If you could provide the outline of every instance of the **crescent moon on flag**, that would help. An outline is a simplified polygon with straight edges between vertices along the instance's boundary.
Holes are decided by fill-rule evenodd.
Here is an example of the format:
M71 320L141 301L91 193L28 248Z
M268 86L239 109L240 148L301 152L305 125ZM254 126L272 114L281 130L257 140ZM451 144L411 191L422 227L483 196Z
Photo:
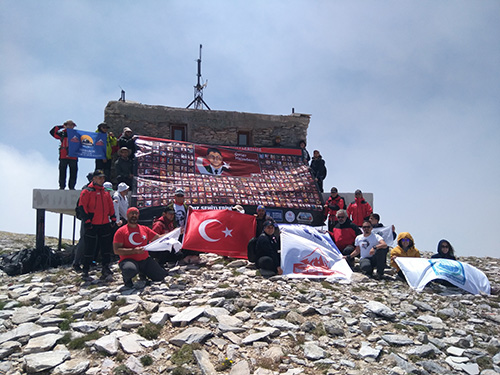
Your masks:
M134 233L130 233L129 238L128 238L130 243L136 246L138 246L142 244L142 240L141 242L137 242L134 240L134 236L135 234L139 234L140 236L140 233L138 232L132 232Z
M220 238L216 239L209 237L206 233L206 226L211 223L214 222L221 224L222 223L218 220L214 219L210 219L203 221L199 226L198 230L201 237L205 240L209 242L216 242L220 240Z

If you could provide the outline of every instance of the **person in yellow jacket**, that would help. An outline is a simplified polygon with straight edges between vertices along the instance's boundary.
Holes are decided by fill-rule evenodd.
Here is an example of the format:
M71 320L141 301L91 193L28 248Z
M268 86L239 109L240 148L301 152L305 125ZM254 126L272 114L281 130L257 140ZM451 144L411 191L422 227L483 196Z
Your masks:
M397 238L397 242L398 246L394 247L391 251L391 266L397 270L398 275L405 281L405 277L395 261L397 257L421 257L419 250L415 246L413 238L410 233L406 232L400 232Z

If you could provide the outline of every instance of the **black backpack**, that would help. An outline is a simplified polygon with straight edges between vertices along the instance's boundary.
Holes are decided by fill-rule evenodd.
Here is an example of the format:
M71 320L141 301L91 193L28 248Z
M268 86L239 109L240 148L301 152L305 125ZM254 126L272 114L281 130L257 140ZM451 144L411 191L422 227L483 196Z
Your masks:
M256 255L256 246L258 238L259 237L253 237L249 242L247 246L247 257L249 261L254 263L257 260Z
M11 276L29 273L35 271L58 266L61 264L61 257L57 254L48 246L44 246L42 249L38 250L35 248L24 249L13 253L2 255L0 267L7 275Z
M76 204L75 210L75 214L76 218L82 221L85 221L87 218L87 214L86 214L84 209L83 206L80 205L80 197L79 197ZM87 186L82 189L86 190L90 192L95 191L95 189Z

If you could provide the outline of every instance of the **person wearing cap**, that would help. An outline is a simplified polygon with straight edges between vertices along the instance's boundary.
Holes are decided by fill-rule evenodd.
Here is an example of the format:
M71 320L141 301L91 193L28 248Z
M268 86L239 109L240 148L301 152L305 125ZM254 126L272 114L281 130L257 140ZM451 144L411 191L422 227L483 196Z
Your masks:
M165 209L169 209L175 211L175 223L176 227L182 227L182 233L185 227L187 216L189 210L189 206L185 202L185 191L181 188L177 188L175 192L174 200L168 203Z
M266 214L266 210L264 206L262 205L258 205L256 210L256 214L254 214L254 215L256 219L256 237L259 237L263 231L264 227L264 223L267 221L272 221L274 224L274 219L270 216Z
M108 181L103 184L103 186L105 190L106 191L111 195L113 195L114 192L112 183Z
M78 157L69 157L68 152L69 143L67 135L67 129L73 129L77 125L71 120L67 120L62 126L60 125L54 126L49 132L54 138L60 140L59 155L59 189L64 190L66 186L67 169L69 168L69 177L68 186L70 190L74 190L76 185L78 169Z
M338 190L336 187L332 187L330 196L325 203L324 208L324 220L328 219L328 231L332 231L334 226L338 222L336 214L338 210L347 208L346 207L345 199L338 194Z
M133 163L129 157L131 151L126 147L121 147L118 153L119 157L115 163L115 169L117 177L117 183L124 183L128 185L128 186L132 186L133 180Z
M135 154L136 151L135 136L133 136L133 132L130 127L125 127L121 135L118 140L118 145L119 149L123 148L124 147L128 148L130 152L129 155L129 159L133 161Z
M283 273L281 266L281 262L279 250L279 243L274 233L275 229L274 222L270 220L266 220L263 225L264 229L258 238L255 249L256 260L255 264L260 271L262 276L270 276Z
M348 205L347 212L348 216L355 225L361 226L364 220L368 220L373 211L371 206L364 198L360 189L355 190L355 200Z
M129 207L128 195L129 187L126 183L122 182L118 184L117 191L113 195L113 201L116 218L118 228L127 223L127 216L126 214Z
M110 181L111 173L111 166L113 154L116 152L115 150L117 146L117 140L113 133L109 131L109 127L106 122L102 122L97 128L96 133L103 133L107 134L106 149L106 159L96 159L95 163L96 169L103 170L105 174L106 180Z
M172 231L176 228L175 215L175 211L170 208L165 208L159 218L155 219L152 228L154 232L160 235L166 234ZM185 256L183 252L159 251L155 251L150 255L158 261L161 266L168 262L176 262Z
M93 174L93 179L86 189L83 189L80 195L78 209L81 213L82 223L85 227L85 249L83 259L83 276L84 280L89 280L90 265L99 250L101 254L102 266L102 274L101 279L105 279L112 274L110 268L112 245L113 239L112 235L116 220L112 198L110 194L106 192L103 186L105 179L105 173L101 170L96 170Z
M168 272L158 264L155 259L150 257L148 251L143 247L161 236L148 227L138 224L139 214L139 210L135 207L130 207L126 212L127 224L118 229L114 235L113 244L113 251L120 257L119 264L125 286L130 288L134 286L133 279L138 274L142 277L148 278L153 281L162 281Z

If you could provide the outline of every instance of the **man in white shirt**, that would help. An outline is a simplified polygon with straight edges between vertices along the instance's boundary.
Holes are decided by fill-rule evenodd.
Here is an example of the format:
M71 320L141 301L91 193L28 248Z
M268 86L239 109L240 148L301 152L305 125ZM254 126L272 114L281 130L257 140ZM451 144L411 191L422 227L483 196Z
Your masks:
M365 220L362 225L363 234L357 236L355 240L355 248L351 254L345 257L348 258L353 258L359 254L360 256L360 267L362 272L368 276L372 277L374 268L377 268L377 274L375 278L379 280L382 279L386 263L386 251L384 251L388 246L381 236L372 232L372 225L369 220Z
M123 182L118 185L117 190L113 195L113 201L116 218L117 222L117 226L119 227L127 223L127 211L129 207L128 196L129 186Z

